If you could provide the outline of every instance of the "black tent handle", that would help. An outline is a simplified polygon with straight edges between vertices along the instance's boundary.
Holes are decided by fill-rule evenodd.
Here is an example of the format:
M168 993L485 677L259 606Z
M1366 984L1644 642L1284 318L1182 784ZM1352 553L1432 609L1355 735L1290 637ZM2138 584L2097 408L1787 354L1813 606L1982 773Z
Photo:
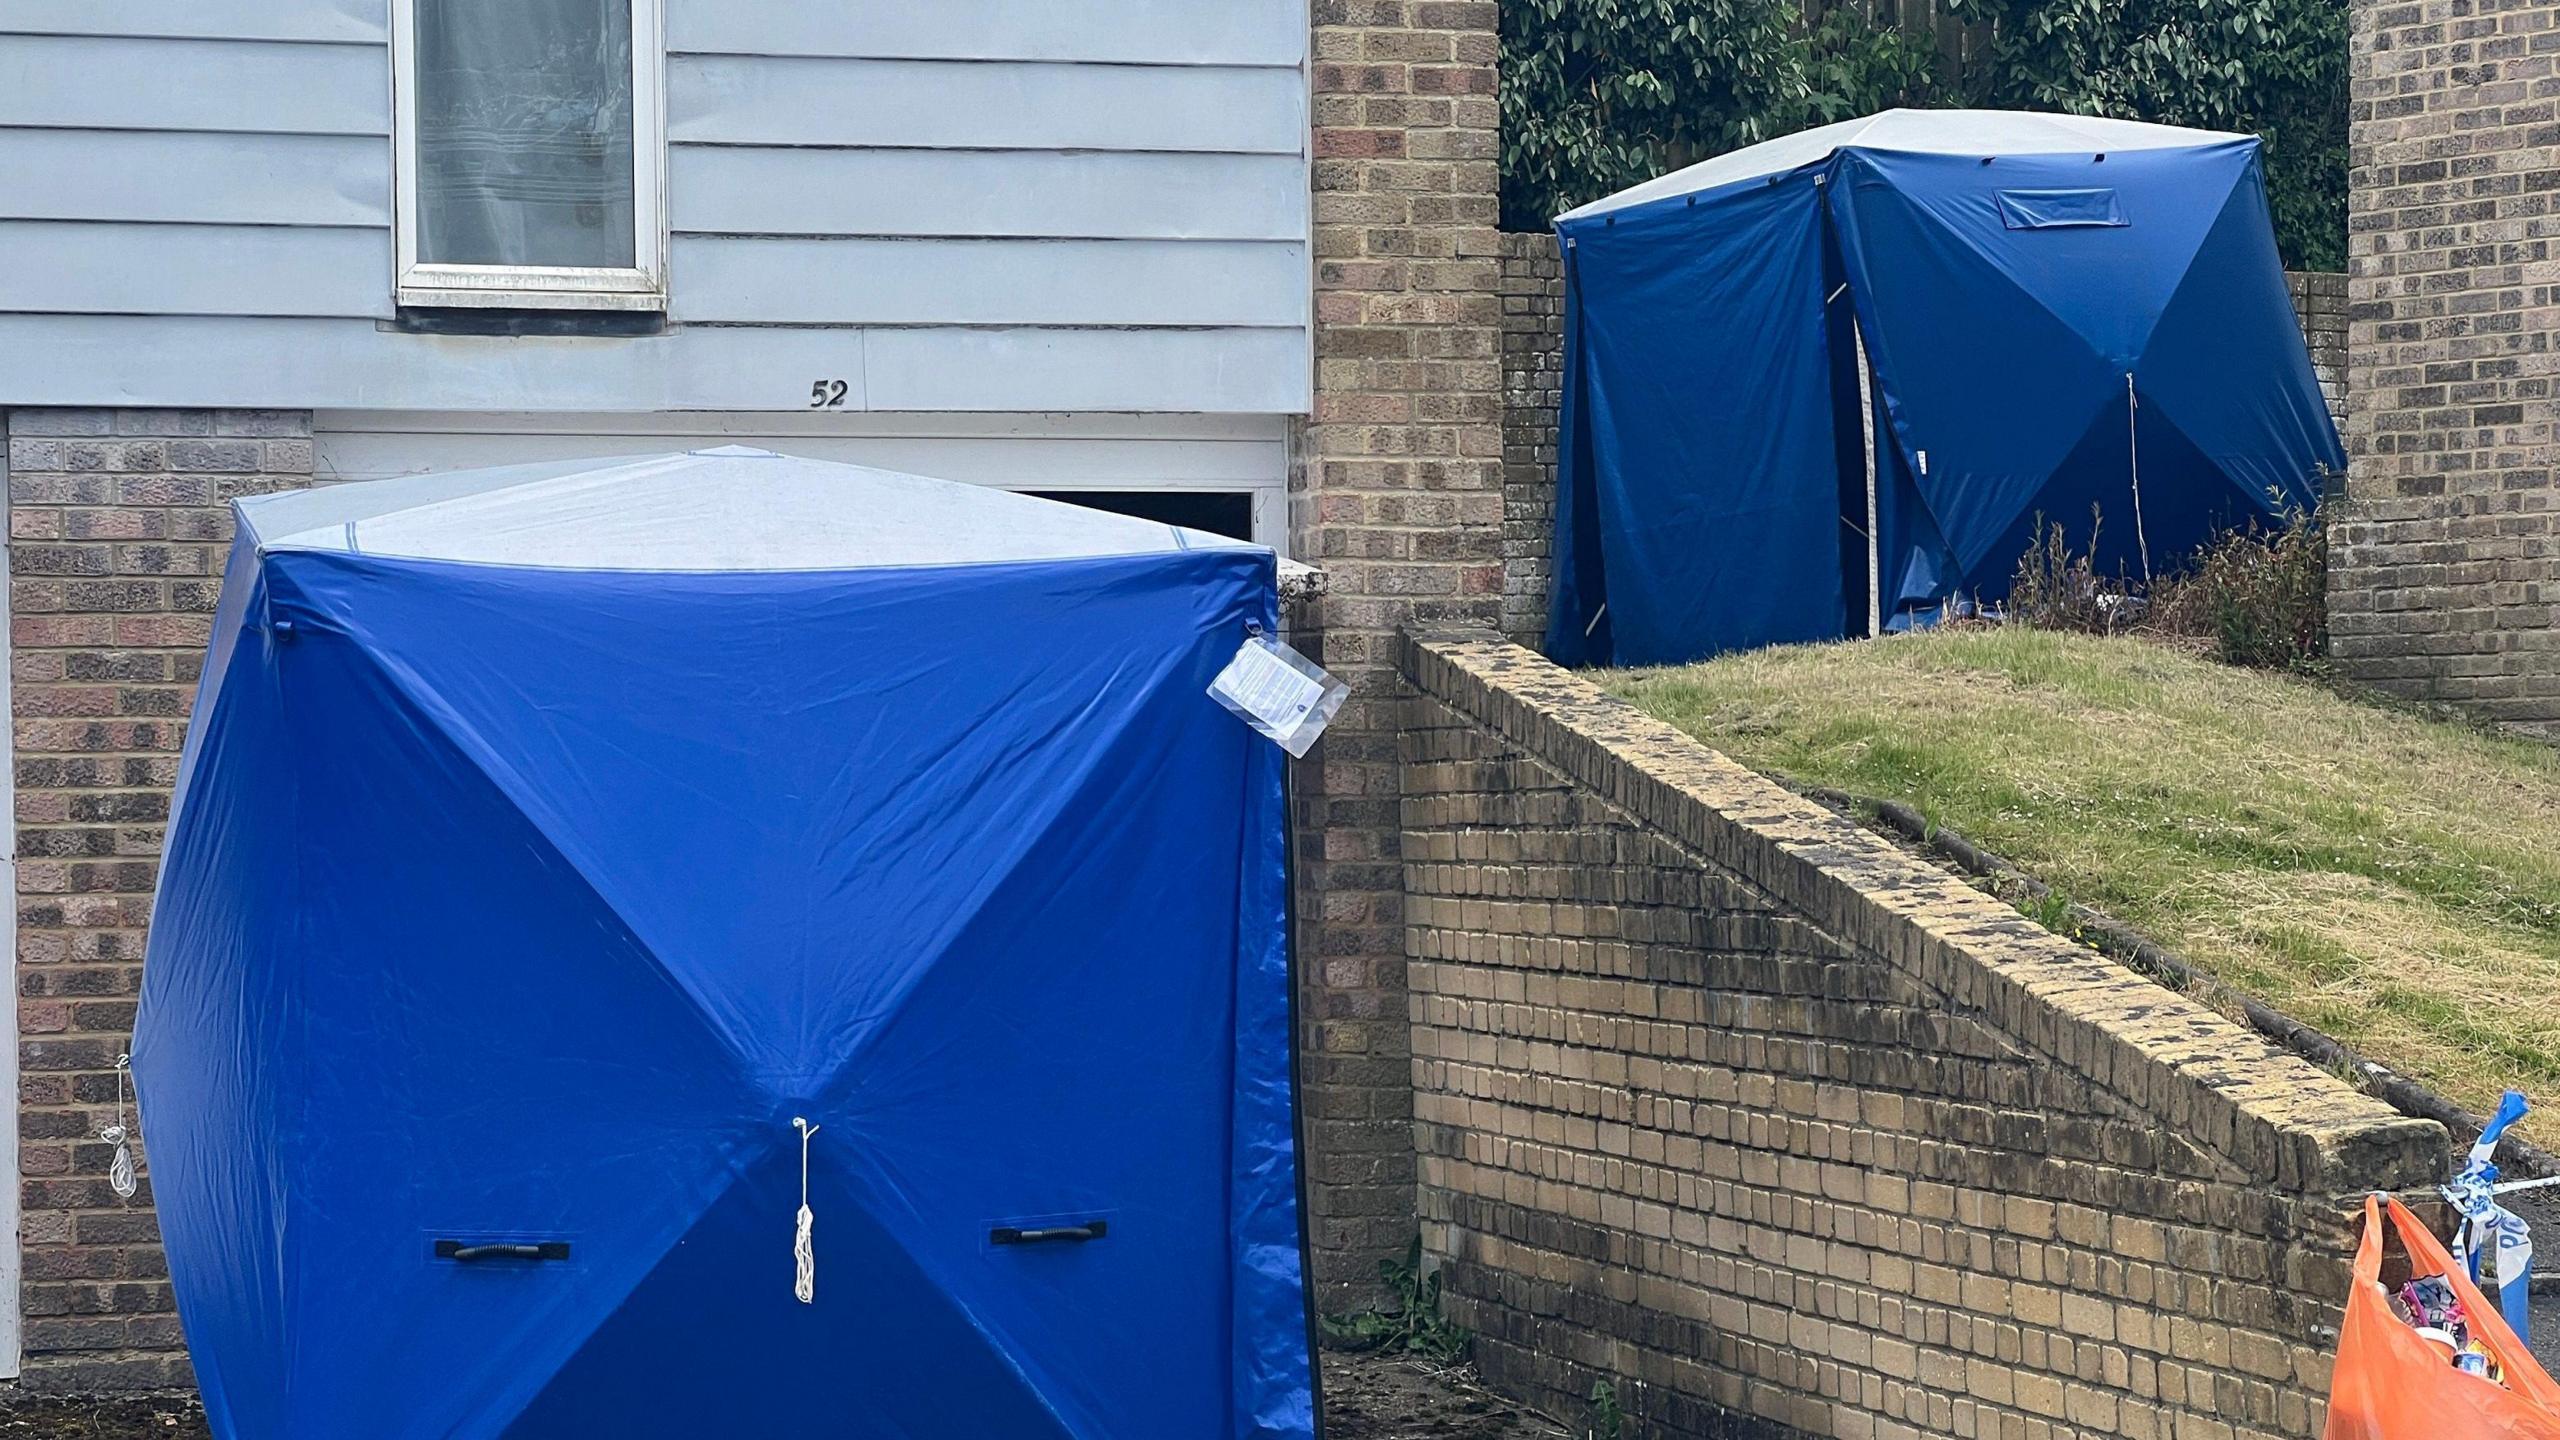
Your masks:
M433 1244L436 1258L468 1263L496 1260L541 1261L567 1260L571 1249L567 1242L555 1241L534 1243L508 1242L467 1243L450 1239L440 1239Z
M1087 1242L1104 1238L1108 1230L1107 1220L1096 1219L1081 1225L1028 1228L1001 1225L989 1231L989 1243L996 1245L1015 1245L1057 1242Z

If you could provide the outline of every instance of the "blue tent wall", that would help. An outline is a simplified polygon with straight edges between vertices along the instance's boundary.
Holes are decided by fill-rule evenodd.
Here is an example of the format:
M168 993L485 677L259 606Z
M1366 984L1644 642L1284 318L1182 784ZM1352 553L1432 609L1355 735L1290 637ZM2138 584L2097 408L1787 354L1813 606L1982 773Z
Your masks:
M2139 576L2142 535L2158 569L2184 558L2218 526L2317 499L2312 469L2344 463L2287 296L2265 206L2256 140L2096 156L1991 157L1842 150L1830 195L1867 341L1884 384L1889 433L1911 501L1892 508L1906 523L1884 534L1885 553L1936 569L1930 598L2001 599L2041 516L2086 550L2096 509L2099 570ZM2004 198L2101 196L2120 224L2071 224L2021 231Z
M561 1436L607 1432L1305 1438L1313 1424L1295 1215L1279 755L1204 694L1249 627L1277 619L1272 557L1241 550L915 570L662 574L525 569L241 547L226 585L220 676L197 718L151 941L135 1055L175 1287L218 1436ZM800 1177L794 1113L819 1120L809 1181L820 1262L816 1306L791 1298L791 1223ZM568 1239L566 1263L471 1269L431 1257L436 1237ZM1112 1232L1090 1246L992 1247L989 1227L1100 1219Z
M196 883L164 887L154 905L152 934L189 934L192 963L144 971L154 1021L202 1038L143 1057L153 1086L190 1098L153 1114L147 1128L151 1191L172 1284L197 1313L220 1314L227 1344L195 1348L192 1367L206 1409L246 1436L289 1435L284 1403L290 1333L285 1262L276 1238L287 1231L291 1190L278 1124L306 1083L292 1056L272 1041L290 1006L287 945L293 907L292 873L278 858L291 853L297 828L292 795L271 793L263 782L292 763L278 685L265 653L267 631L241 623L267 600L249 535L235 544L186 748L166 846L170 867L186 863ZM207 752L231 757L217 772L193 763ZM226 836L219 848L190 843L190 836Z
M1815 171L1699 196L1695 205L1676 199L1563 230L1569 334L1559 439L1557 577L1546 650L1562 662L1642 664L1691 658L1702 634L1724 649L1838 635L1844 615L1830 361L1825 340L1823 226Z
M2197 443L2208 459L2253 498L2279 490L2295 505L2316 502L2316 487L2305 488L2305 463L2342 475L2346 459L2301 334L2275 245L2264 180L2263 157L2252 147L2247 176L2234 187L2199 251L2214 263L2193 266L2154 321L2137 374L2144 403Z
M2155 570L2174 568L2216 527L2316 500L2316 473L2344 461L2281 280L2255 139L2105 155L1971 156L1845 148L1798 170L1563 221L1567 329L1549 654L1565 663L1661 664L1766 644L1864 633L1862 555L1839 546L1842 525L1864 528L1863 506L1847 491L1856 367L1837 356L1844 327L1825 324L1825 300L1855 305L1874 374L1883 612L1896 625L1932 615L1951 598L1999 601L2042 516L2086 550L2096 505L2101 568L2140 574L2132 456L2139 455L2141 525ZM1844 284L1823 283L1820 226L1828 218Z

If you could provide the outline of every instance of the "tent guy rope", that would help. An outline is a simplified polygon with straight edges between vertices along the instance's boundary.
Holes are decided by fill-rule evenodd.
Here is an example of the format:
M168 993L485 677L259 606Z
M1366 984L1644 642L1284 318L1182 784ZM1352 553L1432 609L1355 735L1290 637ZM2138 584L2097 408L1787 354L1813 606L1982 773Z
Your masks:
M817 1125L811 1125L798 1115L791 1118L791 1126L801 1134L801 1210L798 1224L791 1232L791 1293L803 1304L817 1304L817 1245L812 1234L818 1218L809 1214L809 1135L817 1135Z
M2139 467L2138 424L2138 400L2133 372L2129 371L2125 375L2128 403L2128 457L2135 525L2140 560L2146 585L2152 580L2152 568L2144 520Z

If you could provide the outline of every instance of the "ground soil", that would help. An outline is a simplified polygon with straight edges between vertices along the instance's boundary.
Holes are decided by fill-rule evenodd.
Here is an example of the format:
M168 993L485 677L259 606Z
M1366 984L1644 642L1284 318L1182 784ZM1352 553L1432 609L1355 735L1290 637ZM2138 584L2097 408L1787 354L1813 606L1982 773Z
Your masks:
M1568 1440L1569 1431L1485 1390L1465 1367L1452 1368L1394 1356L1328 1354L1323 1359L1326 1408L1325 1440ZM0 1440L206 1440L209 1435L201 1409L190 1400L121 1399L115 1400L21 1397L0 1408Z
M1394 1355L1328 1353L1323 1358L1325 1440L1566 1440L1574 1433L1485 1389L1466 1366L1450 1367Z
M108 1400L25 1397L0 1408L0 1440L207 1440L209 1434L201 1408L191 1400L161 1399L126 1399Z

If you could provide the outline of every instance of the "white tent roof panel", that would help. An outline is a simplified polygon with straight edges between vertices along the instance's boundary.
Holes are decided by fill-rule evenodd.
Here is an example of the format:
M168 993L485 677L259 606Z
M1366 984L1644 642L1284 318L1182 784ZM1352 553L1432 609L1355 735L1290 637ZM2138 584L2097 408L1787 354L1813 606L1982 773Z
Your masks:
M1786 173L1847 148L1903 152L1990 156L2117 151L2195 147L2245 138L2229 133L2079 115L2011 111L1894 109L1793 134L1740 149L1659 177L1564 213L1558 220L1574 220L1761 177Z
M820 570L1017 562L1253 546L1226 537L970 484L729 446L680 454L561 462L398 478L245 499L238 513L261 550L335 550L412 558L554 568L663 571Z

